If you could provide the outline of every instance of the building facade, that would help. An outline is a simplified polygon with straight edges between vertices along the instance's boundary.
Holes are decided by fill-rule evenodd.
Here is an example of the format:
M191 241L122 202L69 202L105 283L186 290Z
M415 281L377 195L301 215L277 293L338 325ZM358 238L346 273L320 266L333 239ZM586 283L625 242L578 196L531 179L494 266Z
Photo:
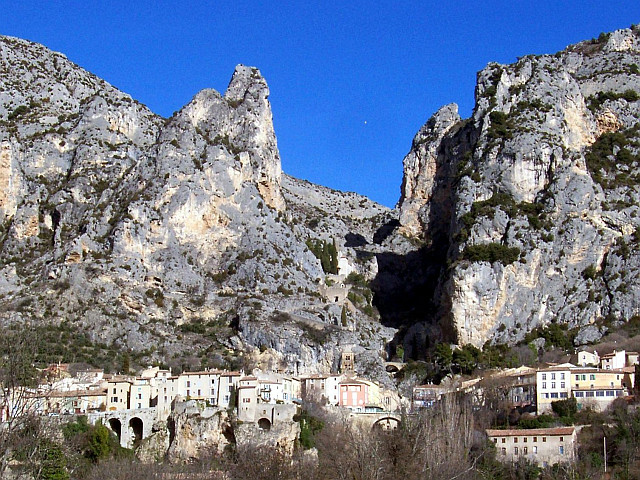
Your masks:
M574 426L557 428L510 430L486 430L487 436L496 448L497 458L504 462L518 462L522 457L543 467L550 465L573 462L576 456L577 436Z

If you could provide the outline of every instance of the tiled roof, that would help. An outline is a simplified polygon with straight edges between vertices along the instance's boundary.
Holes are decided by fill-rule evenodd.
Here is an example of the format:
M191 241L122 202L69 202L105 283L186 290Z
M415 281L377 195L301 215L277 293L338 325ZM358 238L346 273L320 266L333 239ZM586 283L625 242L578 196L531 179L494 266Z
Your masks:
M558 427L554 428L526 429L519 429L499 430L487 429L486 432L488 436L493 437L504 436L502 437L511 436L526 436L565 435L572 435L574 432L574 427Z

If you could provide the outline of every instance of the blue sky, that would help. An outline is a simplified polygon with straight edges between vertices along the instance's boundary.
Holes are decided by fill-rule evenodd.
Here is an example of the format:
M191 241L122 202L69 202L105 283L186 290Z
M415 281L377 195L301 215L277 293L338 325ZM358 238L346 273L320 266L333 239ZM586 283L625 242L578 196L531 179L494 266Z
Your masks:
M491 61L510 63L527 54L553 53L581 40L596 37L600 33L640 23L640 1L574 1L564 0L459 2L439 1L246 1L66 1L1 0L0 33L29 39L66 54L71 60L133 96L159 115L169 116L205 87L224 92L236 63L259 67L270 86L274 123L285 173L340 190L355 191L391 207L399 200L403 159L416 132L441 105L458 102L463 118L471 114L476 73Z

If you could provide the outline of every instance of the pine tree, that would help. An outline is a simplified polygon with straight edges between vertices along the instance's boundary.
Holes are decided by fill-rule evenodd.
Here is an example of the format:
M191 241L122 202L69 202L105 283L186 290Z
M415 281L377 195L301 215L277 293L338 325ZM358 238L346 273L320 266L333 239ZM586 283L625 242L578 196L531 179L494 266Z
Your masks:
M330 263L331 273L334 274L338 274L338 254L336 245L335 241L335 237L332 243L329 247L330 259Z
M343 305L341 313L341 323L343 327L346 327L347 325L347 314L346 307L347 306Z

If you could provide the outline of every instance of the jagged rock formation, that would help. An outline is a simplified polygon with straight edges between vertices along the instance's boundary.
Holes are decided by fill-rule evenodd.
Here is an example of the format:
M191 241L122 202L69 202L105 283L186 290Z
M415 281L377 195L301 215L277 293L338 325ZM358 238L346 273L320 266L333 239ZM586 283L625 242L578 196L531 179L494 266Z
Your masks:
M350 238L371 242L377 223L388 222L393 212L361 196L331 191L282 175L266 83L256 68L237 66L225 95L206 89L172 117L164 120L118 90L42 46L14 38L0 37L0 300L4 323L54 324L68 330L85 332L106 363L118 350L131 349L140 362L161 361L186 368L203 366L240 367L238 353L261 352L283 369L336 370L343 345L357 345L362 369L380 368L386 342L395 332L380 326L369 295L358 295L336 302L324 295L326 274L306 243L309 238L336 244L343 272L356 271L370 277L376 274L376 258L358 259ZM348 314L345 322L341 321L343 304ZM73 353L87 349L82 345L70 349Z
M532 328L552 322L568 323L572 327L589 325L604 317L623 320L637 314L640 307L637 244L640 177L636 174L640 161L640 71L640 32L637 28L620 31L572 46L555 55L527 56L512 65L491 64L478 74L475 111L470 119L460 120L455 105L444 106L419 132L406 159L400 211L401 230L421 237L447 252L440 262L438 283L433 289L433 301L440 307L433 319L452 329L458 342L481 346L487 341L511 342L522 338Z
M243 359L290 370L336 370L342 348L353 348L359 373L380 374L382 359L402 343L406 354L417 358L439 338L482 346L487 341L514 342L536 326L558 321L585 329L578 339L592 339L601 319L624 320L638 313L639 234L640 90L640 32L629 28L569 47L556 55L526 56L513 65L490 64L479 73L473 117L462 120L454 103L441 108L418 133L404 162L405 172L398 209L390 210L356 194L332 191L282 174L265 81L256 68L238 66L224 95L205 89L170 119L161 118L133 99L43 46L0 36L0 318L4 324L56 325L60 332L87 332L80 346L71 350L111 364L118 351L131 350L137 363L162 361L180 367L211 366L240 368ZM326 257L336 245L329 271L314 254Z

